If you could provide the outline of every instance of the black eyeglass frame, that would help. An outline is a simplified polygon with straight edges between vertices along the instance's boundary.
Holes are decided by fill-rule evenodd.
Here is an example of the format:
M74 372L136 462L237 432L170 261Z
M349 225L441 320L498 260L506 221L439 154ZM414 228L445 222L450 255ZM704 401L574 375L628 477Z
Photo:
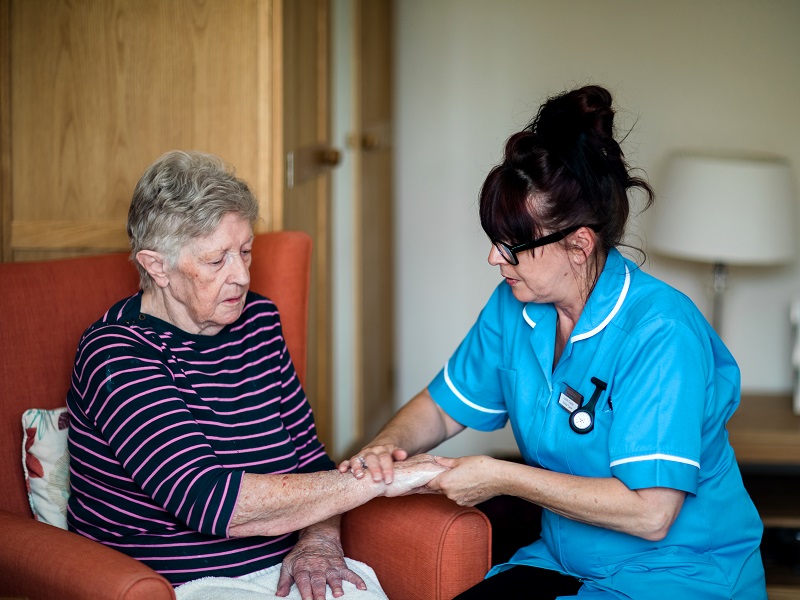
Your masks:
M599 231L599 226L578 224L555 232L515 246L510 246L503 242L494 242L494 244L503 258L511 265L518 265L519 261L516 255L519 252L533 249L560 241L572 233L583 227L588 227L595 231Z

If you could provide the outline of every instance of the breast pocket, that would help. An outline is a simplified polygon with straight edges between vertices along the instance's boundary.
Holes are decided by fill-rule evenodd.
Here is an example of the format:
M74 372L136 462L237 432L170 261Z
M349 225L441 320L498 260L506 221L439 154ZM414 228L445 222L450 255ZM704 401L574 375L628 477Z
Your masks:
M613 400L609 403L611 388L603 392L595 407L594 414L594 427L588 433L576 433L566 422L564 436L570 440L564 444L571 473L579 476L602 477L610 477L609 434L614 419L613 406Z

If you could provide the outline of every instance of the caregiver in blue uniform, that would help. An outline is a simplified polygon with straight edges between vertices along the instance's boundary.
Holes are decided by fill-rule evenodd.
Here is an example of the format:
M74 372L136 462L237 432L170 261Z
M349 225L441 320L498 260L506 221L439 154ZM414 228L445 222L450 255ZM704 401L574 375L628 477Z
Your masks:
M544 507L541 538L491 570L486 580L459 598L523 597L541 599L576 596L585 599L684 600L767 599L759 547L763 525L744 487L725 428L740 399L740 375L735 360L689 298L643 271L619 252L629 212L629 192L637 190L652 203L653 191L643 179L633 176L613 135L612 97L603 87L589 86L552 97L541 107L533 123L507 140L504 161L490 172L480 194L481 223L492 244L489 259L503 277L472 329L427 389L411 400L360 453L340 465L340 470L392 481L392 462L432 448L467 427L488 431L511 425L525 465L478 455L437 461L450 468L427 486L463 505L473 505L498 495L517 496Z

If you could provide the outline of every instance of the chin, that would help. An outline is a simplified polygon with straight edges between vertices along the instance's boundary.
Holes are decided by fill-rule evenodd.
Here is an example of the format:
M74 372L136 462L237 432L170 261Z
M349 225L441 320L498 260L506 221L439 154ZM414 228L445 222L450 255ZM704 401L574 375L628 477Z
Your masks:
M228 325L233 323L237 321L240 317L243 311L241 307L240 308L229 315L225 319L225 324Z
M526 303L536 302L536 300L531 293L527 290L521 289L515 287L511 289L514 296L518 301Z
M228 308L221 314L216 315L214 322L221 326L229 325L237 321L243 312L243 305L239 305L234 308L232 307Z

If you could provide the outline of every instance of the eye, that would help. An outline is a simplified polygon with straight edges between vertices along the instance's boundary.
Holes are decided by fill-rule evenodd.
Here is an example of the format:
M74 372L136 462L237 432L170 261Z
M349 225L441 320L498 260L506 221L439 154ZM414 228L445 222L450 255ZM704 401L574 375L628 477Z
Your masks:
M224 259L222 258L220 258L220 259L212 261L211 260L209 264L213 266L218 266L222 264Z

